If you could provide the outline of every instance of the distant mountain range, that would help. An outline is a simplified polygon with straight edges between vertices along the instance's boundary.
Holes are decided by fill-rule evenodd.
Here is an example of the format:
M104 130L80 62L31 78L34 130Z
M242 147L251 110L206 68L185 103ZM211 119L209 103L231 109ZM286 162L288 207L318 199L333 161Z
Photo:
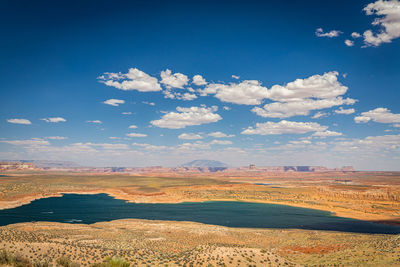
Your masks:
M1 161L8 162L20 162L33 163L36 167L41 168L77 168L82 167L82 166L71 161L64 161L46 160L3 160Z
M182 164L180 167L187 167L204 168L227 168L228 166L228 165L222 162L213 160L193 160L193 161Z

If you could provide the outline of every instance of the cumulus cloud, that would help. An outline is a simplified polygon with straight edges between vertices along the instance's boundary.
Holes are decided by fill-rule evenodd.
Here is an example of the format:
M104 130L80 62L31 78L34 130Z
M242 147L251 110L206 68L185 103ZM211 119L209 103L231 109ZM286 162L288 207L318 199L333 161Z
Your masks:
M140 70L136 68L130 68L128 73L124 74L120 73L104 73L102 76L98 77L99 81L109 86L114 87L118 89L127 91L132 90L136 90L142 92L146 92L161 91L162 89L159 83L157 78L151 76Z
M333 111L338 114L343 114L347 115L355 113L355 109L351 108L349 109L343 109L342 107L338 108L340 109Z
M224 145L228 145L232 144L232 141L226 140L214 140L209 143L211 144Z
M188 107L190 108L178 107L176 108L177 112L170 112L163 115L161 119L151 121L150 123L155 126L162 128L177 129L184 128L187 126L199 125L209 123L216 122L222 119L220 115L215 113L219 109L214 106L210 108L203 106L200 107Z
M311 117L314 119L323 118L321 117L326 117L330 114L322 112L318 112L316 113Z
M133 146L136 146L141 147L147 150L164 150L169 148L166 146L161 146L153 145L145 143L132 143Z
M363 35L364 37L364 41L367 46L378 46L384 43L390 43L392 40L400 37L400 0L393 0L387 1L379 0L375 2L369 4L362 10L368 15L375 15L380 17L375 19L372 23L373 26L379 26L380 30L376 33L371 30L365 31Z
M126 136L131 137L147 137L147 134L137 133L129 133L127 134L126 135Z
M205 95L214 94L216 98L224 102L248 105L257 105L261 103L263 99L267 98L268 91L266 87L261 86L261 82L254 80L246 80L239 83L221 84L215 83L209 84L207 87L200 91L201 95Z
M333 30L328 32L324 32L322 28L317 28L315 34L317 35L315 36L322 37L326 37L330 38L337 37L343 32L337 30Z
M46 145L46 146L51 144L47 141L39 138L31 138L33 139L17 140L0 140L1 143L6 143L18 146L31 146Z
M206 85L207 83L205 79L200 75L194 75L192 79L192 83L199 86Z
M124 100L116 99L109 99L103 102L103 103L108 105L115 106L119 106L120 104L124 104L125 102Z
M361 116L356 116L354 119L356 123L365 123L371 120L375 122L382 123L400 123L400 114L393 114L389 109L385 108L376 108L376 109L361 113Z
M343 42L347 45L346 46L352 47L350 46L354 46L354 41L353 41L347 39Z
M400 147L400 135L384 135L382 136L369 136L363 139L354 139L347 141L342 141L334 143L333 151L348 152L353 152L357 153L369 151L370 152L375 152L383 150L395 151L399 151Z
M284 86L276 85L272 86L268 94L268 98L273 100L282 102L285 101L296 101L301 100L307 98L316 98L321 99L334 98L341 95L345 94L349 88L340 83L337 78L339 72L335 71L331 71L323 74L324 75L314 75L308 78L304 79L297 79L293 82L288 83Z
M56 140L62 140L69 139L67 137L59 136L49 136L44 138L47 138L45 139Z
M324 137L341 136L343 135L342 133L333 131L325 130L327 131L320 131L316 132L311 136Z
M234 75L230 76L234 79L238 80L239 78L240 80L240 76Z
M232 135L228 135L219 131L215 132L214 132L207 134L210 136L216 138L227 138L234 137L234 135L230 134Z
M49 118L42 118L41 120L45 121L49 123L55 123L62 122L66 122L66 119L65 119L61 117L51 117Z
M283 120L276 123L274 122L256 123L256 127L250 127L243 131L242 130L242 134L253 135L257 134L258 135L267 135L288 134L302 134L310 132L320 132L324 131L329 127L323 126L317 123L313 122L296 122Z
M131 125L127 128L134 129L139 128L135 125Z
M183 93L185 94L181 94L177 96L177 99L179 99L187 101L193 100L197 98L198 97L194 94L188 93Z
M167 70L161 72L161 79L162 77L161 83L165 85L168 88L178 88L183 89L186 84L187 86L189 79L185 74L179 73L172 74L172 71L168 69L165 69Z
M361 34L357 32L353 32L351 35L352 38L360 38L361 36Z
M299 115L309 115L311 110L316 110L323 109L346 104L346 105L350 105L355 103L355 99L336 97L338 98L324 99L316 99L318 100L310 99L304 99L300 101L284 102L276 102L264 105L264 108L256 107L251 110L258 115L263 117L276 118L286 118Z
M154 106L156 105L154 102L142 101L142 103L147 105Z
M89 123L98 124L102 124L103 122L99 120L89 120L85 122Z
M179 139L192 140L200 139L204 138L199 134L189 133L183 133L178 136Z
M15 124L19 124L30 125L31 123L31 121L27 119L24 119L15 118L11 119L7 119L7 122Z
M350 98L345 98L340 97L347 92L348 88L340 83L337 78L339 74L335 71L325 73L322 75L314 75L305 79L298 79L283 86L279 85L274 85L267 93L268 98L278 102L269 103L261 107L255 107L251 111L262 117L277 118L286 118L301 115L305 116L310 114L310 111L329 108L342 105L352 105L357 101Z

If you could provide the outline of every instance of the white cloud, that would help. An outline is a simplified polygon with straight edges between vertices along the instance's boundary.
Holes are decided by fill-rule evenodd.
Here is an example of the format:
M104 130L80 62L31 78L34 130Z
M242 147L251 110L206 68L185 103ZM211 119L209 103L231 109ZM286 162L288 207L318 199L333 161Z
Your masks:
M92 143L88 142L90 143L76 143L79 144L85 145L89 146L100 147L106 150L124 150L129 149L129 146L125 144L121 144L105 143Z
M226 140L214 140L209 143L211 144L224 145L228 145L232 144L232 141Z
M234 75L230 76L234 79L238 80L239 78L240 80L240 76Z
M116 137L110 136L109 139L114 140L122 139L120 137Z
M143 147L144 149L149 150L165 150L169 148L166 146L160 146L154 145L143 143L132 143L133 146Z
M333 151L348 152L358 153L363 152L375 152L383 150L394 151L400 151L400 135L385 135L383 136L369 136L363 139L354 139L347 141L343 141L335 143L334 145ZM383 156L381 153L379 156Z
M314 119L323 118L321 117L326 117L330 114L322 112L318 112L316 113L311 117Z
M133 113L131 112L123 112L120 114L127 115L131 115Z
M15 124L21 124L30 125L31 123L31 121L27 119L19 119L16 118L12 119L7 119L7 122Z
M55 123L62 122L66 122L66 119L65 119L61 117L51 117L49 118L42 118L41 120L45 121L49 123Z
M154 102L142 101L142 103L147 105L154 106L156 105Z
M354 46L354 41L353 41L346 39L344 42L346 45L347 46L351 47Z
M303 134L309 132L325 131L328 127L319 124L314 122L296 122L283 120L277 123L273 122L257 123L255 128L251 127L247 128L246 130L242 131L242 134L252 135L256 134L261 135L265 135L288 134Z
M199 86L206 85L207 83L205 79L200 75L194 75L192 79L192 83Z
M178 97L177 98L179 99L188 101L196 99L198 97L194 94L188 93L184 93L184 94Z
M177 129L184 128L187 126L199 125L218 121L222 119L219 114L214 113L218 108L214 106L210 108L205 107L191 107L190 108L178 107L175 109L179 112L170 112L162 116L162 118L158 120L151 121L150 123L155 126L162 128Z
M357 116L355 118L354 116L354 121L357 123L365 123L371 120L370 119L369 117Z
M124 100L116 99L109 99L103 102L103 103L108 105L115 106L119 106L120 104L124 104L125 102Z
M224 102L248 105L256 105L261 104L262 100L267 98L268 91L266 87L261 86L261 82L254 80L245 80L240 83L220 84L213 83L208 85L207 87L200 91L201 95L215 94L215 97Z
M320 131L316 132L311 136L323 137L340 136L344 135L343 134L339 132L331 131L328 130L324 131Z
M347 115L352 114L355 112L355 109L352 108L348 109L343 109L342 107L338 108L340 109L333 111L338 114L343 114Z
M130 90L136 90L142 92L162 91L162 88L158 82L157 78L151 76L141 71L136 68L130 68L128 73L124 74L118 73L106 73L98 78L105 84L108 86L111 86L121 90L129 91Z
M394 125L390 125L393 127L400 128L400 124L392 124Z
M340 97L347 92L348 88L340 83L337 78L339 73L335 71L331 71L323 74L324 75L314 75L305 79L298 79L283 86L279 85L274 85L267 93L268 98L278 102L269 103L261 107L254 107L251 111L262 117L277 118L285 118L302 115L303 116L309 115L311 111L329 108L342 105L352 105L357 101L350 98L345 98Z
M46 146L51 144L47 141L39 138L31 138L33 139L19 140L0 140L1 143L6 143L18 146L31 146L46 145Z
M126 136L131 137L147 137L147 134L137 133L129 133L127 134L126 135Z
M234 135L230 134L232 135L228 135L219 131L215 132L213 132L208 134L208 135L213 137L216 138L227 138L234 137Z
M131 125L127 128L134 129L139 128L135 125Z
M200 139L204 138L199 134L189 133L183 133L178 136L179 139L192 140Z
M375 2L368 4L363 10L368 15L376 15L381 17L376 18L372 23L373 26L379 26L381 30L377 33L374 33L370 30L365 31L363 35L364 37L364 41L367 46L378 46L384 43L390 43L392 40L400 37L400 1L396 0L392 0L388 1L379 0Z
M361 36L361 34L357 32L353 32L351 35L352 38L360 38Z
M355 122L358 123L365 123L371 120L375 122L382 123L400 123L400 114L395 114L391 113L391 111L386 108L376 108L376 109L361 113L361 116L358 116L354 118Z
M89 120L85 122L89 123L98 124L102 124L103 122L99 120Z
M59 136L49 136L44 138L47 138L45 139L56 140L62 140L69 139L67 137Z
M316 99L318 100L310 99L306 99L288 102L276 102L264 105L264 108L256 107L251 110L251 111L262 117L277 118L286 118L294 116L303 115L309 115L311 110L316 110L323 109L346 104L346 105L350 105L355 104L356 100L348 98L344 99L340 97L335 98L327 99Z
M231 108L227 106L223 106L223 109L228 111L232 109Z
M268 98L273 100L282 102L295 101L301 100L307 98L316 98L321 99L334 98L338 96L342 95L346 93L349 88L343 85L337 80L338 72L332 71L322 74L324 75L314 75L308 78L304 79L297 79L293 82L288 83L284 86L276 85L272 86L268 94Z
M328 32L324 32L322 28L320 28L316 29L316 33L315 31L316 36L321 37L326 37L330 38L337 37L343 32L337 30L333 30Z
M168 88L178 88L183 89L186 84L187 86L189 79L186 75L179 73L172 74L171 70L167 69L166 70L161 72L161 79L162 77L161 83L162 83Z

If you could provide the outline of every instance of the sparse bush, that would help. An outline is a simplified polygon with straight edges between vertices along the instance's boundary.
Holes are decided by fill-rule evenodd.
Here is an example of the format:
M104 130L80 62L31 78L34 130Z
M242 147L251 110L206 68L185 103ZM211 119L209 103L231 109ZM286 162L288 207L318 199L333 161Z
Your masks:
M129 267L130 265L131 264L124 259L120 257L115 257L115 256L111 258L111 257L106 258L104 262L102 263L97 263L92 265L92 267Z

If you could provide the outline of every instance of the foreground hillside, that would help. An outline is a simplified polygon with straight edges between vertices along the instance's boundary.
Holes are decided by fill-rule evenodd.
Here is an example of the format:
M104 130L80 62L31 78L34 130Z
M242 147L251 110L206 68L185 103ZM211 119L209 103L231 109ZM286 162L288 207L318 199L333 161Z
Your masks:
M188 222L171 222L138 220L130 219L84 225L77 225L44 222L15 224L0 228L0 247L16 254L21 254L33 261L55 263L61 257L65 256L70 260L84 266L102 262L104 258L117 256L123 258L134 266L289 266L312 265L334 266L338 263L342 266L400 266L400 261L399 257L400 249L399 245L400 235L371 235L321 231L252 229L231 228Z

